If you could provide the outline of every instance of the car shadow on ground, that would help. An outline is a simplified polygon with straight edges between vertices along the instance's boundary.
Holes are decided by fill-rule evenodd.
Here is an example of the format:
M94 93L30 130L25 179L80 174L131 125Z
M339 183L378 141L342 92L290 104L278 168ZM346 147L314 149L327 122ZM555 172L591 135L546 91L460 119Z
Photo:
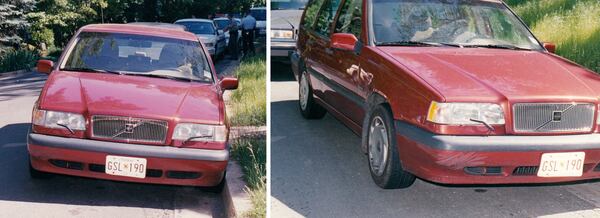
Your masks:
M295 81L295 80L292 69L291 68L291 64L278 61L272 61L271 64L271 81Z
M220 217L225 213L220 203L215 201L220 200L220 194L208 193L199 188L174 186L141 184L90 179L77 177L56 175L47 179L33 179L29 177L28 168L28 156L26 144L26 139L31 123L18 123L5 126L0 129L0 185L0 200L11 201L79 205L133 207L146 208L183 210Z
M304 216L328 217L345 216L359 216L366 213L373 217L385 217L407 214L412 217L477 217L494 213L500 217L507 216L526 217L557 214L595 209L591 199L583 200L581 196L573 194L573 191L596 189L600 185L597 180L562 183L542 184L488 185L446 185L433 183L418 179L413 186L406 189L386 190L378 188L373 182L369 174L366 156L359 151L360 138L334 118L328 114L322 120L304 120L298 111L297 100L271 101L271 167L272 196L288 208Z

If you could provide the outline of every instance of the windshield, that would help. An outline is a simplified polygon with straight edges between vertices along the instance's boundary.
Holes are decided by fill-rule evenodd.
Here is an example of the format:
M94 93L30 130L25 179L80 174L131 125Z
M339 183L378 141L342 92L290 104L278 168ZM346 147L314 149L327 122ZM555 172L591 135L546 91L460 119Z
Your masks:
M539 43L520 21L501 3L480 0L430 0L426 1L416 0L372 0L373 31L376 44L390 44L396 42L416 42L441 43L459 45L494 45L513 46L525 49L541 49Z
M216 26L217 24L217 29L221 30L226 28L230 23L230 21L229 20L221 19L219 20L215 20Z
M75 45L69 54L60 70L68 70L88 72L110 72L135 75L178 78L182 79L205 82L213 82L213 78L210 66L206 57L197 41L191 41L150 36L110 33L83 32L78 37Z
M271 0L271 10L303 10L308 2L308 0Z
M258 21L266 21L266 9L251 9L250 12L251 16L255 18Z
M184 22L176 22L176 24L182 25L186 27L187 31L191 32L195 34L211 35L215 35L215 30L213 24L210 22L201 22L188 21Z

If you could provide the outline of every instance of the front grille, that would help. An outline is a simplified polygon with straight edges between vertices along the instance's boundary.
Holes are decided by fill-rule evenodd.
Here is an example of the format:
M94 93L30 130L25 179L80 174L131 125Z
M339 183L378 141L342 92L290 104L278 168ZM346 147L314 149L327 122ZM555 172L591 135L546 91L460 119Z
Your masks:
M519 133L556 132L588 132L592 129L594 121L594 112L595 108L593 104L583 103L579 104L563 103L565 104L555 103L520 103L513 106L513 115L514 130Z
M137 118L112 116L96 115L92 117L92 137L102 139L107 139L120 141L133 142L161 143L165 143L168 127L167 121L145 119Z

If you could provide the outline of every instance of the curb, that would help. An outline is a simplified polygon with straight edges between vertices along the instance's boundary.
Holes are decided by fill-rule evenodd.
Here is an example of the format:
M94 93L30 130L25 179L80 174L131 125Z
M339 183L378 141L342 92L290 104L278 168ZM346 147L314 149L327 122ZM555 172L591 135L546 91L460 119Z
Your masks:
M8 72L0 73L0 78L2 78L24 74L31 72L33 72L36 70L33 68L29 69L26 69L14 71Z
M243 173L239 164L234 160L230 160L228 166L226 178L227 183L222 193L223 202L226 212L227 217L241 217L245 212L250 211L253 207L249 194L246 191L246 185L243 179Z

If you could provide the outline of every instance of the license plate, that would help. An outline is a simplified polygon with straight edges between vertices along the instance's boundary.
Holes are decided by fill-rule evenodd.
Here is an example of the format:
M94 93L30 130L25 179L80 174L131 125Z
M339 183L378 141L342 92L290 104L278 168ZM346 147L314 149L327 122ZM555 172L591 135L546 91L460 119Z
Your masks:
M542 154L540 165L537 175L539 177L578 177L582 176L585 157L585 152L569 152L567 153L548 153Z
M146 172L147 160L144 158L138 158L118 156L114 156L109 155L106 156L105 173L107 174L121 176L140 178L145 178Z

